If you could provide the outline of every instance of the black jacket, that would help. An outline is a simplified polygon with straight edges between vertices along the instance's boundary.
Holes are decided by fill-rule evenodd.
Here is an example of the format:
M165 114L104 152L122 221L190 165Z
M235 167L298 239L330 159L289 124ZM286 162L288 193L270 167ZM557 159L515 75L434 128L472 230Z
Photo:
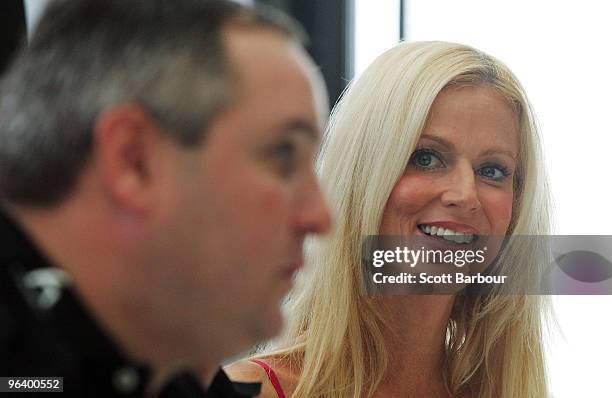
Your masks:
M64 283L61 270L48 262L16 224L0 210L0 377L63 377L64 396L87 397L145 397L145 389L150 379L150 372L146 365L134 362L123 353L116 342L106 335L89 314L71 288ZM205 392L197 377L188 371L175 376L162 390L158 397L251 397L259 393L259 384L232 383L220 369L211 385Z

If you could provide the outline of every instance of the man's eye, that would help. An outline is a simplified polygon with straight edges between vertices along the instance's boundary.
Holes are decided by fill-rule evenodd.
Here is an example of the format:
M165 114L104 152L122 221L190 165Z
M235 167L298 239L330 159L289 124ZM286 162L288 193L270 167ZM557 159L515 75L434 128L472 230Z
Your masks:
M283 161L287 161L292 160L295 156L296 149L294 144L290 142L284 142L276 147L274 151L274 156L278 159Z
M433 152L428 150L416 150L413 154L409 162L418 168L425 169L435 169L443 166L443 163L439 156Z
M503 181L510 174L506 168L500 165L488 165L482 167L477 170L477 174L486 179L497 181Z
M280 171L283 176L288 176L292 174L296 167L296 152L297 152L295 144L291 142L284 142L274 148L273 153L274 159L278 166Z

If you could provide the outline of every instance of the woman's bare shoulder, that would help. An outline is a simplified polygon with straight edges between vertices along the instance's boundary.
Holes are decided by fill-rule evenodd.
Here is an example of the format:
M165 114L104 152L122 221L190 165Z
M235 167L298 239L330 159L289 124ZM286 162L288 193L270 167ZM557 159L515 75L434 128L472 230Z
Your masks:
M245 359L233 363L223 368L230 379L237 382L258 382L262 384L261 393L259 397L266 398L278 398L278 395L271 382L264 368L259 364ZM276 376L286 396L290 396L296 385L299 376L285 361L271 357L259 359L270 367Z
M228 376L232 381L241 382L260 382L265 381L262 379L267 378L264 370L258 365L248 360L240 360L224 367L224 370Z

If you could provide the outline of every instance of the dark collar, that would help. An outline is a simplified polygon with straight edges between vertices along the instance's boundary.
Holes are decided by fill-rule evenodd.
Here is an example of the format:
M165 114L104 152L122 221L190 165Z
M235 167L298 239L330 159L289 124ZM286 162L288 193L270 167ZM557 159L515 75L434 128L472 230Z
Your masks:
M51 347L49 352L60 353L62 358L54 358L49 365L55 370L53 360L70 369L69 363L84 364L86 369L78 369L94 387L113 389L112 381L124 380L130 388L125 397L143 397L152 372L145 366L130 360L120 348L119 344L111 338L85 308L72 288L60 280L50 286L42 278L42 287L23 282L33 273L48 270L46 276L53 279L54 270L61 273L60 269L53 264L38 250L19 225L0 209L0 307L5 327L0 335L0 345L14 338L23 339L24 328L28 332L33 344L41 344L45 349ZM161 391L159 397L197 397L210 398L225 397L248 398L259 394L260 383L232 383L220 368L209 388L204 392L201 380L191 372L184 372L171 379ZM50 306L50 300L40 300L45 293L52 298ZM45 340L38 340L38 330Z
M207 398L250 398L259 395L261 387L261 383L242 383L232 382L227 376L224 371L220 368L217 372L212 382L203 395L198 395L202 388L201 380L190 372L184 372L174 377L161 391L159 398L167 398L187 396Z
M23 345L24 354L16 354L15 361L28 370L28 358L39 366L41 371L47 368L54 369L65 377L66 389L71 380L75 383L86 383L100 392L125 393L126 397L143 396L150 380L151 373L147 366L131 360L121 349L118 343L108 335L94 317L87 310L74 290L70 287L69 278L62 270L46 258L38 249L18 223L0 209L0 286L0 303L4 308L13 327L4 337L3 345L15 341ZM41 351L39 359L33 352L36 348Z

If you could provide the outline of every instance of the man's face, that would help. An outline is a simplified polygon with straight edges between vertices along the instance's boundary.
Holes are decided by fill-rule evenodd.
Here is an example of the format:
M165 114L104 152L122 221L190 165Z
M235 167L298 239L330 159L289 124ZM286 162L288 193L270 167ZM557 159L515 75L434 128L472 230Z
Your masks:
M327 105L320 81L306 55L282 36L272 31L232 27L225 30L225 44L234 74L233 103L216 117L206 131L202 145L192 149L176 148L176 168L169 178L162 205L168 210L161 225L157 252L169 257L155 261L167 263L169 279L163 283L169 288L168 307L175 306L183 332L193 337L201 336L202 343L215 343L222 352L235 352L278 333L282 324L279 302L292 286L292 276L302 265L302 245L306 234L326 232L330 224L330 216L319 188L313 168L313 160L318 147L322 122Z

